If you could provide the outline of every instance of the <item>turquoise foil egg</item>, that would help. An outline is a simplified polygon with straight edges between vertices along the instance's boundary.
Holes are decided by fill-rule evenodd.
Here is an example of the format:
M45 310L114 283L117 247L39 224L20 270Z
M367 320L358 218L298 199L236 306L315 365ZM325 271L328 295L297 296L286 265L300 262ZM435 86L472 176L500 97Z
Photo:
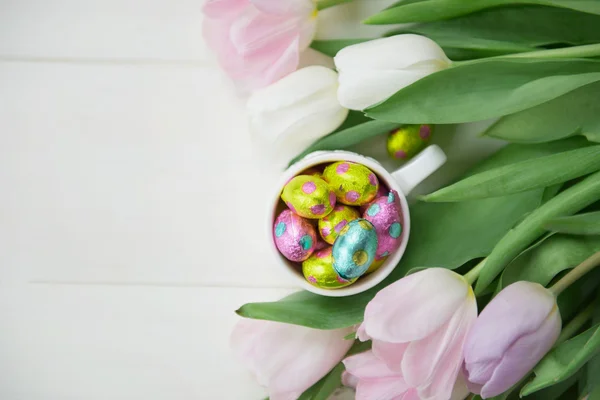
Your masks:
M378 245L378 238L374 227L372 223L364 219L357 219L348 223L342 230L332 246L333 266L336 272L343 278L347 280L357 278L364 274L373 263Z

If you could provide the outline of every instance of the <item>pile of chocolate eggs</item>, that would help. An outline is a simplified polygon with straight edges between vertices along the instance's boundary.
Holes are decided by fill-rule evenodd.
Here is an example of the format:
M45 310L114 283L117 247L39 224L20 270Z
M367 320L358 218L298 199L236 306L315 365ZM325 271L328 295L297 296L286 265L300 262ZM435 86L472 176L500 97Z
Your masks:
M361 164L343 161L311 168L292 178L283 188L281 195L283 209L276 217L273 228L273 236L276 247L285 258L301 266L304 277L314 286L325 289L335 289L351 285L361 277L378 269L384 262L401 244L402 228L402 217L400 201L397 192L388 190L370 169Z

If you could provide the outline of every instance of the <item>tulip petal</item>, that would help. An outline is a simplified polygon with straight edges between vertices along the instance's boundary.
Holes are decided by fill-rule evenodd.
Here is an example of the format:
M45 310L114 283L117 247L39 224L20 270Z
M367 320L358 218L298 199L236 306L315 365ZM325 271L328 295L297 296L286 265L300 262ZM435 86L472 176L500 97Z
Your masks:
M463 356L462 349L469 330L477 318L477 306L471 289L469 296L456 312L450 321L433 334L421 340L410 343L406 351L402 364L402 370L404 378L409 385L419 388L419 394L423 397L430 399L444 399L454 386L463 363Z
M466 298L470 288L462 276L443 268L429 268L406 277L382 289L367 306L365 310L364 323L368 335L374 339L394 343L403 343L423 339L436 331L451 319L457 309L462 305Z
M413 34L402 34L361 43L346 47L338 52L335 58L335 63L339 71L359 69L378 70L397 70L404 69L420 62L430 60L439 60L444 64L444 68L447 68L451 62L437 43L427 37Z
M409 388L401 377L393 377L389 378L369 379L360 380L356 389L356 400L386 400L405 399L404 395Z
M231 345L234 353L255 376L259 384L266 387L272 398L279 396L299 395L319 380L339 362L351 346L353 341L344 340L344 336L351 332L351 328L336 330L319 330L293 325L267 321L244 319L237 324L231 336Z
M502 358L505 353L515 342L518 338L534 332L543 324L547 317L555 306L555 298L547 289L536 283L521 281L508 286L503 290L484 308L469 334L464 348L466 367L468 374L468 378L471 382L483 384L491 377L491 370Z
M315 6L313 2L309 0L284 0L286 1L278 0L249 0L253 5L261 11L268 14L273 14L280 15L284 14L309 15L315 10Z
M389 369L384 362L375 356L373 352L369 350L346 358L343 361L346 371L355 377L360 380L365 379L370 379L390 377L394 377L398 375L397 373Z
M372 343L372 351L376 357L384 362L390 370L400 374L402 373L402 360L406 350L409 345L408 343L392 343L373 340Z
M342 385L355 389L359 381L357 377L346 371L345 370L342 374L341 379Z
M465 376L461 371L459 373L452 391L452 394L450 400L464 400L470 393Z
M203 13L207 16L211 18L231 18L239 12L245 7L250 4L248 0L207 0L203 7Z
M561 327L561 319L557 308L555 307L551 313L536 331L523 336L516 340L505 353L489 381L484 384L481 390L481 396L484 398L492 397L502 393L515 384L529 372L543 357L551 348L560 335Z
M364 323L361 323L356 333L356 337L361 341L363 342L366 341L371 340L371 338L366 332L366 328Z

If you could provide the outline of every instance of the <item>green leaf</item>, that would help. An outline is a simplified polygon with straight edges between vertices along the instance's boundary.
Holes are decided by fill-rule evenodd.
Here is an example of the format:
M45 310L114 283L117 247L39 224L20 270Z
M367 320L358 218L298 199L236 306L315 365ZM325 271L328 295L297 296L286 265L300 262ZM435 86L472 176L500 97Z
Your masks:
M341 386L341 375L344 370L344 365L340 362L328 374L304 392L297 400L327 400L334 391Z
M299 292L287 297L284 301L246 304L238 310L238 314L245 317L271 320L307 326L320 329L332 329L354 325L362 321L365 306L380 289L401 278L412 268L437 266L454 269L473 259L488 255L498 240L528 213L540 205L543 191L540 189L505 197L456 203L418 203L411 206L411 235L404 257L391 275L379 285L365 292L352 296L338 298L321 296L306 292ZM508 145L476 167L471 173L477 173L491 168L562 151L566 148L574 148L585 145L586 141L581 138L573 138L567 140L537 145Z
M600 83L592 83L542 104L510 115L505 116L488 128L485 135L517 143L535 143L555 140L578 134L586 136L591 140L600 140L600 117Z
M512 164L486 171L464 179L454 184L422 197L424 201L438 202L459 201L508 195L542 187L547 187L583 176L596 171L600 170L600 145L598 145L569 151Z
M355 44L365 42L373 39L336 39L332 40L315 40L311 43L310 47L314 49L331 57L335 57L338 52L345 47Z
M443 48L452 47L487 50L493 49L497 51L507 50L513 48L517 51L551 45L575 45L588 44L600 42L600 16L559 8L539 6L513 6L509 7L494 8L448 20L443 20L405 27L389 32L386 36L404 33L414 33L429 37Z
M490 284L515 257L545 232L544 225L548 220L558 216L571 215L600 199L600 172L596 172L585 179L560 193L527 216L522 222L504 236L493 249L486 262L477 281L475 292L480 293Z
M507 266L501 278L500 285L502 289L516 281L527 281L539 283L543 286L547 286L555 276L563 271L574 267L596 252L600 250L600 237L580 237L559 234L550 236L523 252Z
M554 7L565 8L592 14L600 14L600 4L595 0L429 0L411 4L401 5L388 9L368 18L364 23L369 24L392 24L412 22L422 22L442 20L453 18L489 8L500 6L529 4L550 6Z
M574 283L558 296L557 302L563 321L571 320L582 308L585 304L589 304L594 298L600 283L600 268L588 273L585 279L580 279Z
M578 235L600 235L600 211L596 212L593 212L575 215L573 216L556 218L549 220L545 225L546 229L551 231L560 232Z
M600 352L600 324L593 327L558 346L543 358L538 365L533 369L536 376L533 380L525 385L521 391L521 396L526 396L537 391L550 386L567 379L573 375L595 355Z
M440 124L469 122L498 117L520 111L543 103L586 85L600 80L600 61L587 59L552 59L496 58L471 61L432 74L400 90L386 100L365 110L367 116L379 120L402 123L435 123Z
M290 164L293 164L308 154L320 150L333 150L346 148L356 144L368 138L387 133L400 126L400 124L381 121L372 121L372 120L343 130L335 132L317 141L291 161Z

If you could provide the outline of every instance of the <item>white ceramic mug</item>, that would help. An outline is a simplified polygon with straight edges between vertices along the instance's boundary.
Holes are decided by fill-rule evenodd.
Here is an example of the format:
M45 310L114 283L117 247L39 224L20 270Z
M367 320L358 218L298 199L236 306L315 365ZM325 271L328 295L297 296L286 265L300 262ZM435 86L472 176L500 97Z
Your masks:
M268 228L268 238L272 252L281 267L285 269L300 287L314 293L327 296L338 297L353 295L364 291L376 285L388 276L399 262L405 251L410 233L410 216L406 196L413 188L445 163L446 157L443 151L436 145L430 145L410 161L397 170L390 173L375 160L349 151L319 151L309 154L288 168L284 173L277 186L277 190L272 197L269 205ZM361 164L372 170L389 189L397 191L402 209L403 219L403 233L400 246L394 253L390 254L386 260L376 271L361 277L353 284L342 288L332 289L324 289L316 287L307 282L304 277L298 263L287 260L277 249L273 237L273 225L278 213L281 209L280 197L282 189L290 179L307 169L321 164L332 163L339 161L347 161Z

